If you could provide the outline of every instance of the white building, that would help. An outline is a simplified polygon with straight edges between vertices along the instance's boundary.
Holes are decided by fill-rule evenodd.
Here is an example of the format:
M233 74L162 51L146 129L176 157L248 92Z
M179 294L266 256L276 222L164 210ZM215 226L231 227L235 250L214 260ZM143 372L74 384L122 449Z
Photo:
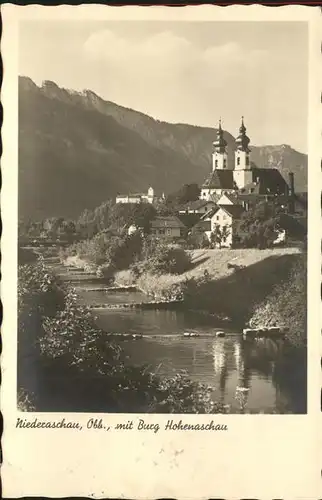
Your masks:
M146 193L136 193L122 194L118 194L116 197L116 203L149 203L153 204L154 203L156 199L154 194L154 190L151 186Z
M208 226L205 232L206 236L211 240L211 235L216 229L218 226L220 233L225 235L222 240L220 244L218 242L218 246L222 247L231 248L233 245L234 237L237 232L237 225L244 211L243 207L241 205L231 204L226 205L219 205L215 208L211 210L206 214L202 218L203 221L208 222Z

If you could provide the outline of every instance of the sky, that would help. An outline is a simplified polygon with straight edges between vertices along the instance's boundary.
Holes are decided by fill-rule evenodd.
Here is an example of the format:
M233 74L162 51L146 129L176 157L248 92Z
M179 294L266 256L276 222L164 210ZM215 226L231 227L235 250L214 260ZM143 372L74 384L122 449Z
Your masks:
M143 112L158 119L170 122L216 127L221 116L223 128L236 136L243 114L249 137L253 145L288 144L302 152L307 153L308 73L308 31L306 22L241 22L89 21L38 21L22 21L19 33L19 74L30 77L38 86L45 80L52 80L59 86L79 91L90 89L106 100Z

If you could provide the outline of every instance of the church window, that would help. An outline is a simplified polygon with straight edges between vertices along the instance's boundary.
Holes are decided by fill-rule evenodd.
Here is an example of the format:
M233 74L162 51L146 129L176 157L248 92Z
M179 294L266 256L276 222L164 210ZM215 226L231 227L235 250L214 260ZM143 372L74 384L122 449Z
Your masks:
M249 166L249 156L246 156L246 165Z
M226 159L224 159L224 162L223 165L225 169L226 167L227 162Z
M218 165L218 160L216 158L215 163L215 167L219 166Z
M237 165L240 165L240 157L237 157Z

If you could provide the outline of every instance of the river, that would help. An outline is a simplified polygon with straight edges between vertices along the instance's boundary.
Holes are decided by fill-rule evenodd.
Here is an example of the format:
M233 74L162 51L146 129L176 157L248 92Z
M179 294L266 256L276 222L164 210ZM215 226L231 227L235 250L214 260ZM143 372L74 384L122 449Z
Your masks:
M285 384L280 384L276 368L281 358L283 342L269 339L244 340L240 331L220 328L213 317L183 310L166 310L110 309L100 307L93 310L98 325L108 333L131 334L126 337L118 337L123 349L124 362L133 365L147 364L150 370L166 376L171 376L181 371L187 373L191 379L211 386L213 399L229 406L232 413L295 413L296 409L289 391L285 389ZM80 303L90 306L97 304L115 304L140 302L148 299L139 291L105 291L106 285L103 281L83 272L69 270L61 266L53 265L53 269L64 281L68 281L76 289ZM216 333L219 329L225 331L225 337L216 337ZM194 335L187 337L188 332Z

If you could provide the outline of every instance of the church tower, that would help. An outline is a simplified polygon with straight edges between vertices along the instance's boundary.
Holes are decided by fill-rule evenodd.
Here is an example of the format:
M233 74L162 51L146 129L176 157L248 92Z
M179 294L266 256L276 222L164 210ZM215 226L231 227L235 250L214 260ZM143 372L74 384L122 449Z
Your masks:
M225 139L224 140L223 131L221 125L221 120L219 120L219 125L217 133L217 139L213 142L214 150L212 157L212 170L219 170L228 169L227 149L226 151L227 143Z
M252 182L252 173L250 161L250 153L251 151L249 147L250 140L246 133L246 128L244 124L244 117L242 117L242 121L239 130L239 134L235 141L236 145L235 158L234 181L239 189Z

